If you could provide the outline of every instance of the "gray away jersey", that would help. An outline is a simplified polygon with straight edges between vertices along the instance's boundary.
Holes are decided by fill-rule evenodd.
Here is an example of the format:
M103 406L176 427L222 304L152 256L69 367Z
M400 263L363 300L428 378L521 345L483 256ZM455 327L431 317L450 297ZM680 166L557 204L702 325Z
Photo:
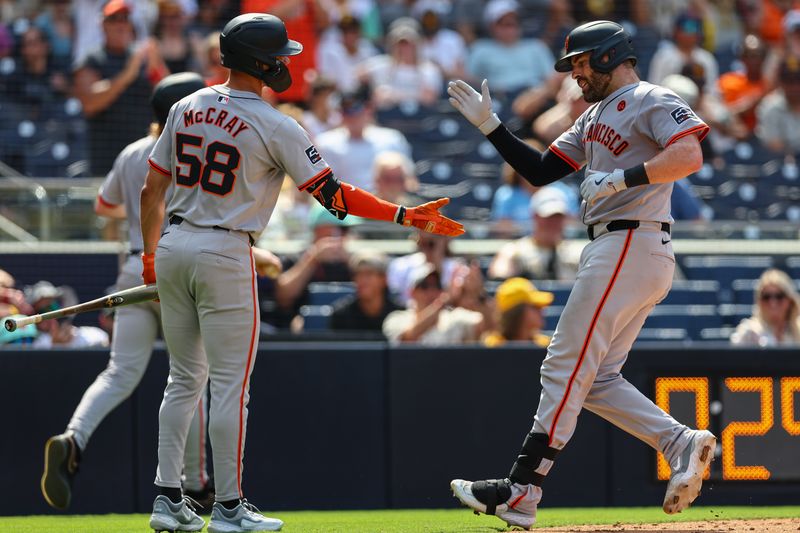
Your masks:
M310 181L330 170L311 142L305 130L293 119L281 113L253 93L218 85L200 90L181 100L172 107L165 128L150 154L150 165L157 171L172 177L175 191L167 207L168 215L178 215L195 225L203 227L217 226L258 235L265 229L275 205L286 173L299 185Z
M708 133L709 127L698 118L685 101L668 89L643 81L620 88L600 102L593 105L578 118L573 126L551 144L550 149L577 170L585 162L588 170L610 172L618 168L625 169L641 164L653 157L676 140L695 133L700 140ZM598 200L590 208L584 200L582 205L583 221L588 225L620 219L665 222L673 222L670 212L670 199L673 183L633 187Z
M109 206L124 204L127 218L130 250L142 250L143 244L140 223L140 195L148 170L148 158L156 141L155 136L149 135L130 144L120 152L101 186L99 193L99 200ZM172 191L171 185L166 194L167 201L171 197Z

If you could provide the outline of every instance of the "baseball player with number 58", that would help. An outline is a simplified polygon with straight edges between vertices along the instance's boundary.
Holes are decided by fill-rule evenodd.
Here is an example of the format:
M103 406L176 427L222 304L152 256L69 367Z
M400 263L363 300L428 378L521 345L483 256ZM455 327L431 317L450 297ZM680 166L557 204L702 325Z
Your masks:
M181 491L182 455L192 413L208 377L211 381L211 407L209 425L215 478L216 498L208 527L210 533L280 530L283 521L262 516L243 496L242 475L250 378L258 346L259 320L252 242L264 229L275 206L285 173L340 220L349 214L420 228L429 232L457 237L464 232L462 225L443 216L438 210L449 201L442 199L415 207L396 206L339 180L319 154L300 124L260 99L264 84L281 93L293 82L286 66L291 56L301 53L303 45L288 38L283 22L275 16L255 13L237 16L225 26L219 39L223 65L231 69L228 82L198 91L174 104L150 156L150 168L141 196L141 221L144 244L143 275L145 283L157 282L161 304L164 335L170 354L170 375L159 414L158 468L155 482L160 493L155 500L149 526L156 530L198 531L205 526ZM176 190L165 207L165 193L173 182ZM171 224L161 233L164 218Z
M669 293L675 265L670 233L670 195L674 182L698 170L703 163L700 142L709 129L679 96L664 88L639 80L631 37L618 23L597 20L575 28L567 37L564 56L554 64L558 72L570 72L591 107L543 152L535 150L510 133L493 112L486 79L479 94L461 79L449 84L450 103L484 133L510 165L535 186L545 186L585 166L585 177L581 185L582 215L590 241L582 252L576 282L558 323L541 369L542 393L532 429L527 436L507 478L472 482L455 478L450 484L455 496L474 511L497 515L511 526L532 528L542 493L541 485L557 456L573 434L580 411L585 407L664 454L672 469L663 504L664 512L675 513L687 508L699 494L703 475L713 456L717 438L708 431L692 430L676 421L623 378L621 370L630 349L651 309Z

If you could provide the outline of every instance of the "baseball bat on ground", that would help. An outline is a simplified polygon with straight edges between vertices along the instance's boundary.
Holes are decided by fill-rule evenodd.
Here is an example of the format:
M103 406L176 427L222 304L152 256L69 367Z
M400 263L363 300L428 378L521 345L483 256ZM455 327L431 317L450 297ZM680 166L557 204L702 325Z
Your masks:
M7 318L4 323L6 331L13 332L18 328L32 324L36 324L44 320L55 319L75 314L108 308L114 308L153 300L158 298L156 284L149 284L118 291L97 299L41 314L18 318Z

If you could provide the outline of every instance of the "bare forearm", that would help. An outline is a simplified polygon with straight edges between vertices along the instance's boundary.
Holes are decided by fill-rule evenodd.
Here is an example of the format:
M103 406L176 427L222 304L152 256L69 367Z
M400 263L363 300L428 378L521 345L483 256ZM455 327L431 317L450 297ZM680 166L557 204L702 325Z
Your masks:
M438 323L439 314L447 302L444 297L438 299L431 304L420 311L416 316L414 324L400 335L400 340L406 342L412 342L416 341L429 330Z
M113 78L100 80L92 83L87 90L78 95L81 101L85 115L90 117L105 110L113 104L131 83L133 81L127 71L123 71Z
M279 275L276 281L275 294L276 303L282 308L288 307L299 297L303 290L308 284L313 274L316 264L312 250L302 255L299 261L290 268Z
M644 164L649 183L668 183L676 181L698 171L702 166L703 160L699 140L693 135L676 141Z
M145 254L154 254L163 226L165 206L165 194L170 182L166 177L151 169L141 193L140 199L141 225L143 240L143 250Z

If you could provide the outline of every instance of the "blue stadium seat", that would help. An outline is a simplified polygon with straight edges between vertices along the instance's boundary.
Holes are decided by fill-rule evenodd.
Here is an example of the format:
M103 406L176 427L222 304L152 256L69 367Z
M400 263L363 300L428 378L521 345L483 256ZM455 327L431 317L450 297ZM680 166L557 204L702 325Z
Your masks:
M308 285L309 293L309 304L312 306L319 306L330 305L341 298L355 293L355 287L353 283L349 282L313 282Z
M718 313L724 325L732 327L736 327L742 320L751 316L752 314L752 305L732 304L720 304L718 307Z
M758 278L763 271L773 266L774 260L772 256L710 256L688 255L680 258L681 268L688 279L699 280L716 279L720 285L718 301L722 303L729 303L733 301L732 284L734 280L747 278L752 279Z
M304 320L304 330L318 331L328 329L330 316L332 312L332 307L329 305L305 305L300 308L299 312Z
M734 296L734 304L741 305L751 306L754 302L754 293L758 280L756 279L737 279L739 280L734 280L732 285ZM800 279L790 275L793 279L796 288L800 291Z
M670 291L666 298L660 303L668 305L699 305L703 304L708 305L713 305L718 303L719 282L715 280L674 280Z
M719 341L717 342L729 341L731 335L736 328L729 326L724 326L717 328L705 328L700 331L700 340L705 341Z
M713 305L657 305L645 322L644 328L653 328L685 329L691 339L699 339L701 330L705 328L721 327L723 323L717 312L717 307Z
M534 281L536 287L540 290L554 293L554 298L553 305L560 306L565 305L574 284L573 281L544 280Z
M795 281L800 280L800 257L792 256L794 257L786 257L786 271Z
M545 320L545 325L543 329L549 331L555 330L557 324L561 314L563 311L563 306L559 305L552 305L544 309L544 313L543 313Z
M685 341L689 339L689 336L687 330L682 328L643 328L639 333L636 339L636 342L670 341Z

